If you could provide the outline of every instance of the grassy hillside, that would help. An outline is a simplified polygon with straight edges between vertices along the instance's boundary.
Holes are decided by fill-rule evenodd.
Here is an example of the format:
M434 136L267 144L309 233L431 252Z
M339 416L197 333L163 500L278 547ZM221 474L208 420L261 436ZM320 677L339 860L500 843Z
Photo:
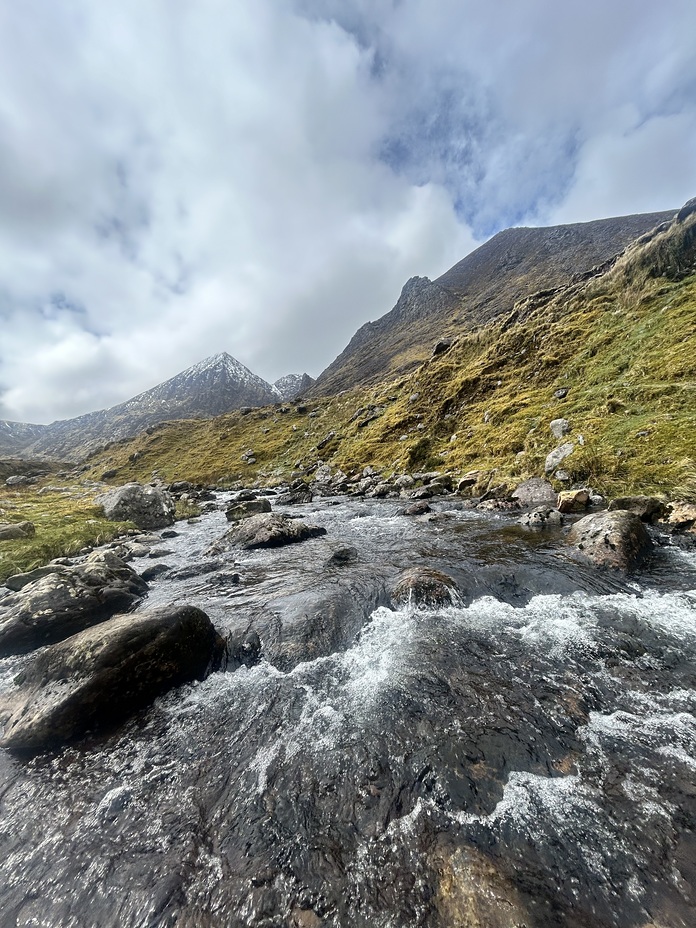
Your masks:
M222 416L214 420L170 423L127 443L112 446L89 462L91 477L115 469L115 484L131 479L149 480L156 471L165 481L185 478L206 482L259 479L271 483L322 460L349 473L371 463L391 471L437 468L455 473L476 469L494 472L497 483L542 474L546 454L559 443L548 430L551 419L568 418L577 447L563 465L573 479L610 493L641 490L683 495L696 491L696 220L694 213L681 222L632 246L610 271L556 293L520 301L510 314L460 338L447 353L427 361L406 377L329 397ZM252 449L257 463L245 464L241 454ZM562 387L569 392L560 400L553 394Z

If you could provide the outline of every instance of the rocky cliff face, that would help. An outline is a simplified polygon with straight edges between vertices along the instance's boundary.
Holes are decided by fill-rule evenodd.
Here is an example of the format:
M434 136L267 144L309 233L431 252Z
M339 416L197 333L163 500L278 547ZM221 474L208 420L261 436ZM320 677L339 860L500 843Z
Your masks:
M276 380L273 386L278 392L283 400L290 400L306 392L315 382L314 378L310 377L306 372L302 374L288 374Z
M429 357L436 342L489 322L510 311L516 302L539 291L551 290L564 286L612 260L637 238L675 215L674 210L544 228L513 228L499 233L434 281L416 276L407 282L395 307L383 317L362 327L339 356L319 377L309 395L329 395L357 385L374 383L382 379L403 374Z

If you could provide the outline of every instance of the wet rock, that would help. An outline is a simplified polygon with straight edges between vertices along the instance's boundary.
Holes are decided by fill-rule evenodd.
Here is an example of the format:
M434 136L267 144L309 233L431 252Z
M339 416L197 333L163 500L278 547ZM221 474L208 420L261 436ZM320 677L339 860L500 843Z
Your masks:
M651 496L638 495L634 496L612 499L608 507L609 511L618 511L623 510L631 512L639 516L640 520L646 523L654 523L663 518L667 515L668 508L663 501Z
M224 565L222 561L218 559L204 561L190 564L173 572L172 579L188 579L216 572L222 569Z
M335 550L325 563L325 568L342 567L355 562L358 558L358 552L356 548L352 546L345 546Z
M531 478L518 485L511 495L521 506L538 506L544 503L556 503L557 494L550 482L542 478Z
M210 553L217 553L226 547L230 546L248 550L283 546L326 534L326 529L320 526L307 524L299 520L290 518L284 514L270 513L251 516L232 528L217 542L210 549Z
M35 527L33 523L29 521L24 521L17 523L0 523L0 541L23 539L29 538L35 536Z
M619 569L626 571L638 566L652 550L652 542L642 521L637 515L625 510L598 513L584 517L573 525L568 536L569 543L575 546L587 560L596 566Z
M8 594L0 603L0 654L24 653L46 644L58 641L105 620L114 614L132 608L148 590L144 580L112 552L99 551L92 554L82 563L67 567L56 565L51 572L23 585L18 591Z
M389 482L379 482L365 493L367 498L386 498L396 492L394 488Z
M175 506L171 495L162 489L143 485L135 482L114 489L97 497L94 502L103 508L106 518L112 521L133 521L139 528L146 529L164 528L174 523Z
M279 495L277 499L278 504L285 505L300 505L310 503L313 498L312 492L308 489L304 490L296 490L285 493Z
M590 497L589 491L584 489L561 491L558 495L557 507L560 512L567 514L584 512L588 508Z
M171 529L167 529L162 531L160 535L161 539L171 539L179 536L179 532L175 530Z
M560 440L562 438L570 431L571 427L570 422L564 418L559 418L551 421L549 426L552 433L555 438Z
M444 573L434 569L417 567L410 569L402 574L397 580L392 589L390 598L393 605L397 607L412 606L418 608L435 608L445 606L456 605L460 600L456 582L451 577Z
M432 509L428 503L424 500L423 500L403 510L401 514L407 516L420 516L432 512Z
M160 564L156 564L148 567L143 570L140 575L142 579L149 582L167 573L172 569L166 564L162 563Z
M550 527L558 526L563 523L563 516L557 509L546 506L540 506L522 515L519 520L519 524L530 528L539 529Z
M243 665L252 666L260 660L262 652L262 644L258 633L253 629L247 629L244 633L230 635L226 642L226 656L227 670L234 670Z
M427 487L421 487L414 490L406 491L403 495L412 500L426 500L431 498L436 495L433 490L426 486Z
M204 676L223 644L205 613L191 606L154 608L133 614L119 615L47 648L35 657L20 675L16 692L10 694L3 708L3 715L9 718L2 741L3 746L18 752L35 752L62 744L90 730L120 721L171 688Z
M257 499L259 494L256 490L248 489L244 489L237 492L235 496L235 502L238 503L250 501Z
M237 522L248 518L253 515L271 512L271 503L266 499L255 499L235 504L227 509L225 514L228 522Z
M448 474L444 474L435 478L429 483L429 487L439 493L451 492L454 488L454 480L452 476Z
M551 451L548 455L545 462L545 472L548 474L553 472L565 458L572 454L575 446L572 442L566 442Z
M477 504L475 508L480 511L501 512L512 512L520 509L520 505L517 500L506 498L491 498L483 500Z

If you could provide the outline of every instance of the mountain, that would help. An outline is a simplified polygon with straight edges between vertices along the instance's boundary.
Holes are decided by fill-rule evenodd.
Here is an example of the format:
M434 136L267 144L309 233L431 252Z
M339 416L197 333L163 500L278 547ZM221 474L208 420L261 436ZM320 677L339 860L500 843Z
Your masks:
M676 494L676 499L696 497L696 200L680 210L674 221L640 236L609 267L559 288L527 296L482 326L463 330L447 351L432 355L409 374L355 387L339 395L304 397L303 404L291 404L280 421L266 410L230 414L204 422L169 423L152 435L142 434L126 444L113 446L90 461L90 475L97 478L106 470L115 470L115 480L146 479L155 467L165 480L279 481L312 474L320 461L349 475L360 475L369 464L386 474L438 470L457 476L472 471L481 492L490 485L513 487L526 478L544 476L547 455L561 443L549 426L553 420L565 419L563 443L572 444L572 453L562 462L566 475L555 484L558 489L576 482L613 496L637 492ZM430 287L413 282L400 309L405 317ZM258 463L249 465L246 450L251 448Z
M145 429L171 419L209 418L246 406L254 407L278 402L282 398L278 390L256 375L225 351L191 367L172 378L119 405L71 419L58 421L46 426L36 426L19 423L0 423L0 453L57 457L66 460L76 460L100 445L134 436Z
M424 277L414 277L407 282L394 308L384 316L361 327L344 350L321 374L308 392L310 396L329 395L360 384L368 384L412 370L429 357L437 341L455 337L468 329L490 322L511 310L516 302L537 292L560 288L610 262L634 240L660 224L673 219L676 210L543 228L512 228L499 233L463 259L434 281Z
M20 452L30 444L40 439L48 426L0 420L0 453L4 455L12 455Z
M305 373L300 375L296 374L289 374L282 377L275 381L274 386L283 400L290 400L306 392L316 381Z

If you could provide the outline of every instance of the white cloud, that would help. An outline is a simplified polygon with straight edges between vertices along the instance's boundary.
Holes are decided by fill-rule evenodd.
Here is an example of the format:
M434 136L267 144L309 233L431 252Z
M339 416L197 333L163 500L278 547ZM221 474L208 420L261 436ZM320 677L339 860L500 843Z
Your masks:
M118 402L223 348L270 380L292 369L317 373L333 359L359 325L388 311L409 275L442 273L483 237L511 223L565 221L675 206L696 193L696 68L691 47L696 28L696 7L686 0L618 0L609 7L600 0L570 7L547 0L504 0L485 6L473 0L339 0L297 0L295 6L233 0L127 0L110 6L82 0L26 0L0 9L0 417L46 422Z

